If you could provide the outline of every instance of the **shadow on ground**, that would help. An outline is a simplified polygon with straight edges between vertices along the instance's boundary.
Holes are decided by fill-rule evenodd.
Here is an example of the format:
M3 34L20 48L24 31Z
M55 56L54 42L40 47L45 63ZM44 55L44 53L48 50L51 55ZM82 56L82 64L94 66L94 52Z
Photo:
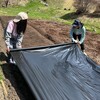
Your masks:
M66 20L71 20L79 18L78 17L77 13L76 15L75 12L71 13L69 13L62 16L59 18Z
M100 18L100 12L95 13L97 12L92 13L87 15L89 17L96 18Z
M6 79L6 80L4 81L8 83L6 87L7 91L8 89L7 93L8 91L8 96L9 100L13 99L12 100L16 98L16 100L36 100L34 96L31 91L31 90L25 80L23 76L16 65L12 64L3 63L2 65L1 63L1 67L4 75ZM2 51L0 54L0 60L1 62L6 60L6 57L4 53ZM14 91L15 89L15 91L18 96L13 95L14 94L16 93L13 93ZM12 93L12 97L11 96L11 91Z
M86 14L82 13L84 14L78 14L75 12L71 12L73 13L69 13L62 16L59 18L66 20L71 20L76 19L80 16L86 15L87 16L93 18L100 18L100 13L96 12L98 13L93 12L95 13Z

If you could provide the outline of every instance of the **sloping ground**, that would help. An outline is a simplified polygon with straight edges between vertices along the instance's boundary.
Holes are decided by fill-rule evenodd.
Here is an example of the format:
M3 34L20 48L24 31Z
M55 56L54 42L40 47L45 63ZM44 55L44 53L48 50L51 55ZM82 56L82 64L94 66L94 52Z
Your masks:
M70 26L65 25L54 22L44 21L34 20L30 20L28 23L30 27L36 30L43 36L51 41L56 44L59 43L66 43L64 42L69 43L70 41L69 34ZM100 35L89 32L86 33L86 38L85 43L86 53L87 53L89 57L99 64L100 64ZM33 41L35 41L36 37L34 38L34 32L32 32L33 30L32 31L28 28L26 28L30 30L25 31L27 32L26 33L23 44L24 47L30 47L34 46L41 45L41 42L43 41L39 40L38 39L38 43L32 42ZM28 41L27 40L27 39L30 35L32 39L32 41L31 39L29 40ZM25 40L26 41L28 42L27 43L28 44L26 44ZM32 35L33 35L33 37L31 36Z
M27 28L23 42L23 48L38 46L44 46L48 45L62 43L66 43L64 42L69 43L70 41L69 34L70 26L64 25L63 24L49 21L33 20L28 20L28 24ZM96 63L100 64L100 35L94 34L90 32L87 32L86 37L85 44L86 52L90 58L94 60ZM17 96L20 96L20 98L24 98L25 99L21 94L19 89L18 91L18 88L20 89L17 85L17 87L15 86L16 82L16 79L15 81L14 76L12 77L13 74L12 73L16 70L11 68L5 67L5 69L7 69L5 73L6 74L6 78L10 79L9 80L9 82L7 79L6 83L5 83L8 88L7 89L7 90L9 94L9 100L15 100L15 99L19 100L19 97ZM0 44L0 52L4 52L5 51L4 42L2 38L3 38L2 35L3 35L1 31L0 38L1 38L0 41L1 41ZM8 20L12 19L12 17L6 17L2 16L0 19L1 19L2 26L5 27L6 24ZM13 87L10 83L12 79L13 81ZM18 92L16 93L17 90ZM12 95L13 92L13 97ZM10 73L12 74L9 74ZM8 78L9 77L11 78Z
M28 83L33 93L37 99L35 100L98 100L99 97L100 99L100 73L99 74L95 71L92 69L97 68L99 69L98 71L100 71L100 70L100 66L96 65L91 59L83 54L76 44L73 44L69 43L71 44L56 45L47 47L31 49L32 50L27 49L27 50L24 49L20 51L14 51L16 50L11 51L11 53L17 64L20 70ZM94 78L95 76L95 80Z
M74 0L65 0L63 7L68 9L72 9L73 7Z

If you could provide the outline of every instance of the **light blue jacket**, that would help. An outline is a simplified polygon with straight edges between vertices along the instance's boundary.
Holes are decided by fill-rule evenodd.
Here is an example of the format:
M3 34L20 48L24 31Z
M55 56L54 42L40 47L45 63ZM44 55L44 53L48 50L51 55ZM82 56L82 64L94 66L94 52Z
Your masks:
M86 28L84 26L81 28L77 29L72 27L70 31L70 35L71 39L74 38L73 35L73 33L77 35L81 34L82 36L80 40L80 43L83 43L85 39L86 32Z

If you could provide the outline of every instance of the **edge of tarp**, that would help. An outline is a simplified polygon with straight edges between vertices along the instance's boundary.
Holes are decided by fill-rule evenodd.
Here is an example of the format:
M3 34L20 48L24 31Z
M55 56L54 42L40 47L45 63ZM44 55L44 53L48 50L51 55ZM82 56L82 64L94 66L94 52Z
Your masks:
M75 45L75 47L78 47L77 44L69 43L71 44L63 43L65 44L60 44L47 46L43 46L31 48L17 49L13 50L12 53L16 54L17 51L19 52L19 55L22 54L21 57L24 62L23 61L21 67L22 65L22 70L19 66L19 68L25 79L33 93L33 94L37 100L41 100L41 97L43 97L42 93L40 96L37 90L36 93L34 87L32 89L31 86L32 88L31 83L32 83L30 79L32 79L28 77L30 76L25 72L26 71L31 72L27 70L27 66L29 66L29 62L28 64L26 60L28 59L25 59L22 58L24 54L26 52L28 51L26 50L33 50L44 49L48 48L47 49L51 48L52 50L53 46L55 48L56 46L59 50L59 46L66 47L66 48L71 46ZM92 62L92 59L91 59L86 56L85 57L87 58L85 58L91 65L91 67L95 70L97 69L97 65L96 67L95 62ZM23 65L25 69L26 70L23 70ZM85 90L86 92L86 89L83 89L83 92ZM25 57L27 58L27 56L28 55L24 56ZM32 70L30 68L32 67L30 67L29 70ZM87 71L87 73L88 73L90 72ZM88 74L86 74L86 75L87 77ZM72 74L75 75L75 74L76 73ZM83 72L82 76L84 74ZM35 55L34 58L35 60ZM81 75L80 72L79 74ZM89 84L88 81L87 83ZM77 50L76 48L75 50ZM16 52L14 52L15 50ZM28 61L30 61L29 59ZM74 71L76 71L75 69ZM91 74L91 72L89 73ZM92 87L91 89L93 89ZM20 62L20 59L19 60ZM29 82L28 80L29 79Z
M45 46L39 46L27 48L15 49L11 49L10 52L22 51L31 50L35 50L48 48L52 48L60 46L70 45L73 44L77 44L75 43L64 43L60 44L57 44Z
M66 46L64 45L68 46L69 44L69 46L74 44L78 45L76 43L70 42L72 43L67 43L57 44L45 46L38 46L27 48L15 49L11 49L10 52L24 51L31 50L36 50L41 49L52 48L62 46ZM93 69L94 70L99 73L100 73L100 65L99 65L90 58L88 56L88 61L91 62L93 61L97 66L96 67L92 67Z

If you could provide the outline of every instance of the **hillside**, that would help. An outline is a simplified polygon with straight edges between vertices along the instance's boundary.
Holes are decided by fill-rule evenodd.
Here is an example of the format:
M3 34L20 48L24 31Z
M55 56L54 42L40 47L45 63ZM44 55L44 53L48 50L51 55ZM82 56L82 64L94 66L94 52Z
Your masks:
M61 24L56 22L40 20L28 20L28 24L24 39L23 44L23 48L34 47L39 46L43 46L55 44L66 43L70 43L71 41L69 37L69 33L70 27L67 25ZM7 89L7 94L8 92L7 98L9 98L9 100L21 100L23 97L23 100L27 100L28 97L32 98L32 96L30 96L30 91L28 95L27 91L29 91L27 87L25 81L23 84L23 77L22 79L20 73L16 67L10 65L9 68L5 60L5 59L2 59L2 67L3 73L5 77L4 79L5 85ZM86 36L85 45L87 55L98 64L100 64L100 35L91 33L92 32L87 32ZM5 16L1 17L1 22L2 22L0 30L2 30L8 20L12 19L13 18L8 16L4 17ZM0 48L0 52L3 54L5 53L5 46L3 38L3 34L1 34L0 39L1 37ZM19 86L19 82L21 83ZM3 58L5 57L2 55ZM14 84L14 88L13 86ZM3 27L2 26L3 24Z
M28 86L19 70L16 65L11 65L7 64L6 59L6 51L5 44L3 36L3 29L8 21L9 20L13 18L18 12L22 11L26 11L30 12L28 14L29 16L28 23L24 38L22 45L23 45L23 48L35 47L40 46L46 46L56 44L66 43L70 43L71 41L69 35L69 33L73 20L78 18L83 22L87 29L85 43L85 47L88 58L89 57L96 63L100 65L100 34L95 34L97 33L95 32L100 33L100 26L99 24L100 20L99 16L87 15L78 15L78 16L74 14L73 10L65 10L64 11L63 7L68 9L70 9L72 4L73 0L65 0L64 6L60 9L59 8L52 8L49 6L45 6L39 2L32 2L38 0L31 0L33 1L25 6L16 6L12 7L8 6L8 8L1 8L0 11L0 35L0 82L2 79L6 88L6 93L1 84L0 85L0 100L33 100L34 97L33 96L31 93L31 91ZM17 0L11 0L11 4L12 3L19 0ZM26 1L28 0L20 0L22 3L22 5L24 1L28 2ZM92 72L99 75L99 74L94 71ZM95 81L94 75L93 77L94 81ZM52 0L55 1L57 0ZM99 85L98 86L100 85L98 82Z

